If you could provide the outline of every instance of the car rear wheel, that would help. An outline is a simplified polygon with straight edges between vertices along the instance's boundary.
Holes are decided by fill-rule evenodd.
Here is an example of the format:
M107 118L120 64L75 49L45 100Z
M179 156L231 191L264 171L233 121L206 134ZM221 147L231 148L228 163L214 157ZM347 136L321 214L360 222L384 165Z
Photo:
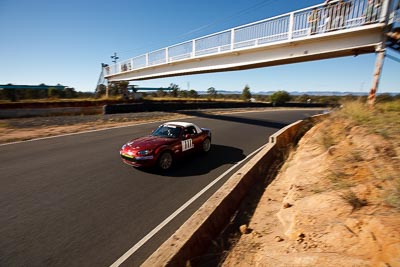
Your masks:
M158 167L162 170L164 171L170 169L172 167L173 161L173 157L171 153L167 151L168 152L163 152L160 156L158 160Z
M211 148L211 142L210 138L207 138L203 141L202 146L203 152L209 152Z

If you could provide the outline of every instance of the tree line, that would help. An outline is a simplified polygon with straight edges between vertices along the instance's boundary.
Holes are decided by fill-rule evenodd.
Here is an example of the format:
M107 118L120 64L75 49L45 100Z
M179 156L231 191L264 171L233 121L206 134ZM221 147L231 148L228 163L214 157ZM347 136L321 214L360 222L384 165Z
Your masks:
M362 98L366 98L366 96L363 97L351 95L343 96L324 96L301 94L303 95L291 95L287 91L279 90L269 95L264 95L252 93L249 86L245 85L240 95L236 93L219 92L213 87L208 88L205 94L199 94L195 89L186 90L182 90L177 84L171 83L167 90L160 88L159 90L150 92L140 92L141 98L149 99L154 98L164 98L169 97L173 98L192 99L223 100L249 101L268 102L278 105L288 102L337 104L346 100L354 100ZM63 89L52 88L44 89L0 89L0 100L13 102L22 100L49 99L65 99L88 98L105 98L107 93L110 98L131 99L133 94L136 93L135 88L129 88L129 81L110 82L107 86L101 84L96 88L95 92L78 92L73 88L67 87ZM400 94L396 95L384 94L379 94L376 101L388 101L400 98Z
M142 97L166 97L195 98L202 98L215 99L223 97L225 94L219 94L215 88L211 87L207 89L207 95L200 95L197 91L193 89L187 90L182 90L177 84L171 83L167 90L161 88L154 92L141 92ZM112 82L107 86L103 85L99 85L96 89L95 95L98 97L101 97L107 94L110 96L129 96L131 93L131 91L136 92L134 88L129 89L129 82L125 81L119 81L117 82ZM240 98L245 101L250 101L252 97L250 90L250 88L247 84L244 88ZM237 98L235 94L226 94L233 99Z
M68 87L63 88L65 89L61 89L50 87L47 89L0 89L0 100L2 100L14 102L22 100L27 100L50 99L67 99L82 98L93 97L95 94L88 92L77 92L74 88Z

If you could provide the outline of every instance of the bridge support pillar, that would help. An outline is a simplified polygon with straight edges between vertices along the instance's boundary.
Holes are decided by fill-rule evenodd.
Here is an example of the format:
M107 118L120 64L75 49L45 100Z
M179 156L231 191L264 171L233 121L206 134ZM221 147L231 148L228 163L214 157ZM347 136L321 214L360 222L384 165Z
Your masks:
M374 105L376 97L376 92L378 88L380 79L386 51L385 51L384 47L377 51L376 59L375 68L373 76L373 80L371 88L369 94L367 102L368 106L372 107Z

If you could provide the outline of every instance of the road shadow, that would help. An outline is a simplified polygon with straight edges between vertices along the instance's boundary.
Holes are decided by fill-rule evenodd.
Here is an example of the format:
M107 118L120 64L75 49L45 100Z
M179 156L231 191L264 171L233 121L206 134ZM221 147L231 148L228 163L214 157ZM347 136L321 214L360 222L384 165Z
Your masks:
M289 124L275 121L262 120L246 118L222 114L216 114L204 113L200 111L179 111L176 113L180 113L186 115L217 120L221 120L234 122L248 124L260 126L264 127L280 129L288 125Z
M168 177L185 177L202 175L206 174L219 167L226 164L234 164L240 161L246 157L243 153L243 150L234 147L224 146L225 145L212 144L211 149L208 153L204 154L205 153L194 154L189 156L185 158L176 160L174 165L172 169L166 172L161 172L157 170L153 169L141 169L139 170L157 175Z

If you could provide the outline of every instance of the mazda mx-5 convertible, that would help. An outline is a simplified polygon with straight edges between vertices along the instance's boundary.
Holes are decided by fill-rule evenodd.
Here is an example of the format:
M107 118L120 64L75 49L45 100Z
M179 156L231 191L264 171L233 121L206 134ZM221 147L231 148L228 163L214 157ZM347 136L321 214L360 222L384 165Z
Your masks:
M151 135L138 138L132 140L123 145L120 151L120 155L124 163L136 167L157 167L163 171L170 169L177 160L193 153L204 152L208 152L211 147L211 131L205 128L201 128L193 123L185 122L169 122L161 125L153 131Z

